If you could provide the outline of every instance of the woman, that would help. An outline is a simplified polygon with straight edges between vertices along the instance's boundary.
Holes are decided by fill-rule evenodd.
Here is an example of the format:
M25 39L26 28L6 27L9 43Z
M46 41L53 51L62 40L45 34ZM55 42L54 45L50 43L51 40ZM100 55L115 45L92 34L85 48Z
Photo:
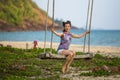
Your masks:
M57 50L58 52L58 54L63 55L67 56L66 57L66 60L62 67L62 72L63 74L69 71L69 67L71 63L72 62L75 55L75 52L71 50L69 50L69 46L71 42L72 38L80 38L84 36L90 32L86 32L82 34L76 35L77 34L73 34L70 32L71 26L71 22L69 21L65 21L67 22L63 22L63 26L64 28L63 33L59 33L57 32L53 29L50 30L53 32L53 33L61 38L61 41Z

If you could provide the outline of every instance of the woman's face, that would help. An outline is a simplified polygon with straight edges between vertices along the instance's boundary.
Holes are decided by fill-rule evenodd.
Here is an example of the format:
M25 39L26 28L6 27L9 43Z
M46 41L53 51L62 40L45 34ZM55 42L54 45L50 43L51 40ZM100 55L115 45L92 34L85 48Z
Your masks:
M68 32L71 28L70 24L65 24L65 31Z

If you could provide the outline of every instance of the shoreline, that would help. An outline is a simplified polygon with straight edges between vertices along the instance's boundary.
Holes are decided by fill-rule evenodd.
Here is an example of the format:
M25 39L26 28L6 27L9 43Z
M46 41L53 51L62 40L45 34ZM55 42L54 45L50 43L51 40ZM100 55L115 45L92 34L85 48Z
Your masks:
M2 43L6 43L4 42L9 43L33 43L33 41L0 41L0 45ZM120 47L120 46L111 46L107 45L109 46L105 45L90 45L93 47ZM82 46L84 45L76 44L70 44L70 46L73 45L78 46ZM44 42L42 41L38 41L36 42L44 44ZM59 42L53 42L53 44L59 44ZM50 42L45 42L48 44L50 44Z
M97 54L95 53L97 53L107 56L113 56L120 57L120 46L90 46L90 52ZM9 46L14 48L29 49L33 48L33 44L34 45L32 41L0 41L0 45L1 44L4 46ZM78 52L83 52L83 45L71 44L69 49L77 52L80 51ZM57 48L59 44L60 43L56 43L54 41L52 45L53 49L57 50ZM38 42L38 46L36 47L40 48L44 48L44 42ZM50 48L50 42L46 42L46 48ZM85 52L89 51L88 50L87 48L88 48L87 46Z

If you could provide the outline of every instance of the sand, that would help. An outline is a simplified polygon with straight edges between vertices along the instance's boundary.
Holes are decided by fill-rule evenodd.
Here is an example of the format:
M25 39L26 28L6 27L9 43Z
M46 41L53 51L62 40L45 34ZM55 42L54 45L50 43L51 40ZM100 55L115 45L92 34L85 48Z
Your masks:
M120 57L120 46L116 47L112 46L91 46L90 48L90 52L94 53L95 54L99 52L99 54L100 54L111 57L111 56L115 56ZM33 48L33 44L34 46L33 42L19 42L5 41L0 41L0 45L1 44L4 46L10 46L15 48L28 49ZM83 45L81 45L71 44L70 46L70 50L77 51L75 52L82 51L83 51ZM38 42L38 43L37 47L40 48L44 48L44 42ZM60 43L54 43L52 44L53 46L52 47L57 50L57 48L59 44ZM46 42L46 48L50 48L50 42ZM88 49L86 46L86 51L87 53Z

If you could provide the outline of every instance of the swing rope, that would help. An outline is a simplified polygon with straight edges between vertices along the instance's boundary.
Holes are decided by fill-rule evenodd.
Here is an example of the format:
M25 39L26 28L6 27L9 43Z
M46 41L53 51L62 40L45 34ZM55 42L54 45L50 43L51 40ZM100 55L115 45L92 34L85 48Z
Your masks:
M89 31L91 31L91 26L92 18L93 4L93 0L92 0L91 7L91 12L90 9L90 0L89 0L88 5L87 17L86 24L86 30L87 32L88 24L88 20L89 22ZM47 8L46 21L45 33L44 42L44 53L46 53L46 36L48 24L47 25L48 21L48 17L49 7L49 0L48 0L47 4ZM52 21L52 29L54 26L54 19L55 5L55 0L53 0L53 8ZM52 53L52 49L53 39L53 34L51 31L51 37L50 50L51 54ZM88 34L88 52L90 52L90 34ZM84 43L83 52L85 52L86 42L86 34L84 38ZM90 22L89 19L89 11L90 13Z
M92 0L91 6L90 19L89 27L89 31L91 31L91 27L92 17L93 8L93 4L94 0ZM88 52L90 52L90 33L88 36Z
M88 28L88 20L89 16L90 4L90 0L87 1L89 1L88 4L87 14L86 27L86 32ZM86 36L85 34L84 40L83 53L85 53L86 41Z
M54 28L54 18L55 6L55 0L53 0L53 8L52 21L52 28ZM51 39L50 50L51 54L52 53L52 49L53 37L53 33L51 31Z
M92 0L92 2L90 3L90 0L89 0L89 2L88 2L87 20L86 20L86 32L88 30L88 27L89 27L89 32L91 32L92 12L93 12L93 0ZM88 34L88 53L90 53L90 34ZM85 47L86 47L86 34L84 38L84 46L83 46L83 52L85 53ZM91 7L91 9L90 8ZM88 22L89 21L89 23ZM91 4L91 5L90 5ZM89 24L89 25L88 24Z
M47 25L48 21L48 17L49 7L49 0L48 0L47 4L47 8L46 21L45 31L44 44L44 53L46 53L46 36L48 24Z

